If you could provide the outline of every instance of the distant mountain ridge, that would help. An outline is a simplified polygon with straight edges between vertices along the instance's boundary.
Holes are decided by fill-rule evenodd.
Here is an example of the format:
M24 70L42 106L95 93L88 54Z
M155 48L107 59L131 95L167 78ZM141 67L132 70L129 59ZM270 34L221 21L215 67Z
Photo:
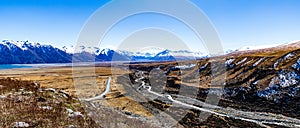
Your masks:
M91 62L98 61L96 62L107 61L163 61L186 60L202 58L209 56L205 54L200 52L192 52L185 50L176 51L166 50L153 52L133 52L121 50L113 50L106 48L102 49L95 47L90 47L80 46L75 48L74 46L65 46L61 48L58 48L51 45L44 45L39 43L27 41L22 41L4 40L0 42L0 64L26 64L49 63L71 63L72 61L79 62Z
M46 63L66 63L71 62L72 55L68 54L65 52L61 50L50 45L42 45L38 43L36 43L25 41L16 41L18 42L5 40L1 42L0 43L0 64L25 64Z
M191 60L212 57L207 54L200 52L193 52L186 50L182 50L174 51L166 49L164 50L150 50L134 52L123 50L113 50L108 48L102 49L95 47L91 47L79 46L75 48L74 46L65 46L61 48L58 48L51 45L46 45L34 42L26 41L22 41L4 40L0 42L0 64L27 64L50 63L62 63L81 62L85 62L118 61L164 61L187 60ZM269 51L273 49L279 49L285 47L294 47L295 45L299 45L298 41L295 41L281 45L261 46L252 47L252 46L245 47L235 50L227 50L224 54L227 56L231 56L237 54L264 52Z

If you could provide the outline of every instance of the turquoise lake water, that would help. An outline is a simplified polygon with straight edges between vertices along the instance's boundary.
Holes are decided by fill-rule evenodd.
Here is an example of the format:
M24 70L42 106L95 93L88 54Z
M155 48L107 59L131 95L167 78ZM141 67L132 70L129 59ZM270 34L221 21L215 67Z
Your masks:
M23 65L10 64L6 64L4 65L0 65L0 70L9 69L23 68L30 68L33 66Z

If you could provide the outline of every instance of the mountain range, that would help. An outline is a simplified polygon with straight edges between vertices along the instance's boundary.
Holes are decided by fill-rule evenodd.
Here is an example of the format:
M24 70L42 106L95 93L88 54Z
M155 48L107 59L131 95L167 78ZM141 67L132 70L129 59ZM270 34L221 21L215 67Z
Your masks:
M186 50L172 51L167 49L159 51L155 51L133 52L122 50L114 50L106 48L102 49L95 47L88 47L82 46L76 47L76 51L74 46L65 46L61 48L58 48L51 45L45 45L38 43L27 41L20 41L4 40L0 42L0 64L29 64L52 63L68 63L75 62L86 62L117 61L163 61L186 60L195 59L199 58L208 57L208 55L200 52L191 52Z
M18 42L13 41L3 40L0 44L0 64L26 64L47 63L66 63L71 62L72 55L50 45L41 45L40 43L36 43L25 41L16 41Z
M51 45L46 45L34 42L28 41L22 41L4 40L0 42L0 64L32 64L55 63L60 63L83 62L87 62L118 61L163 61L186 60L191 60L210 57L209 55L202 52L193 52L186 50L182 50L174 51L166 49L164 50L156 50L158 49L135 52L128 51L122 50L114 50L107 48L102 49L95 47L77 46L79 47L69 46L65 46L61 48L56 47ZM279 47L282 45L272 45L270 46L251 46L243 47L239 49L235 50L228 50L224 53L227 55L240 54L244 52L254 51L266 49L275 47ZM289 45L293 44L298 41L294 41L283 45Z

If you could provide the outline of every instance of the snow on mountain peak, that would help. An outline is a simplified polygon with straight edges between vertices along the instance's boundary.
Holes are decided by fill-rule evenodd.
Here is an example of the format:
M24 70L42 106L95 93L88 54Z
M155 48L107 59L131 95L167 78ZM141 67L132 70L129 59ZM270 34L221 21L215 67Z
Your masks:
M159 52L163 51L163 49L155 47L147 47L145 48L140 50L136 52L132 52L132 56L142 56L149 57L153 57L159 53Z
M74 54L74 50L75 50L74 46L63 46L61 50L69 54Z
M282 46L291 45L300 43L300 40L294 40L296 41L292 41L284 44L276 44L264 45L252 46L248 46L240 47L242 48L235 50L237 51L241 51L256 50L263 49L275 47Z
M246 46L242 47L239 49L237 49L237 51L241 51L256 50L268 48L279 46L281 44L273 44L271 45L266 45L252 46Z
M195 57L197 58L202 57L206 57L209 55L202 52L194 52L186 50L180 50L176 51L168 50L169 49L165 50L157 54L159 56L170 56L185 57Z
M300 43L300 40L294 40L296 41L292 41L284 44L284 45L288 45L298 43Z
M101 49L96 47L82 46L64 46L60 48L58 48L68 54L83 53L83 52L98 55L102 54L103 55L108 55L110 51L113 51L118 53L121 55L126 56L147 57L145 58L157 57L161 57L180 56L187 56L191 57L194 56L201 57L206 55L200 52L193 52L186 50L182 50L174 51L167 49L163 49L155 47L148 47L136 52L127 51L123 50L113 50L109 48ZM6 40L2 40L0 43L1 44L10 49L14 49L16 48L20 49L24 51L25 50L31 49L36 47L37 48L46 47L46 48L50 47L57 48L50 45L43 45L37 42L29 41L20 41Z
M18 41L8 40L4 40L0 43L3 45L8 46L6 47L10 49L17 48L22 49L24 52L24 50L28 50L28 45L32 45L35 43L28 43L28 41Z
M157 54L157 56L161 57L166 56L173 56L170 50L167 49Z
M97 55L101 54L104 55L108 55L109 51L112 51L108 48L104 48L106 49L102 49L100 53Z
M85 52L88 53L93 54L97 54L97 51L99 51L99 48L95 47L87 46L75 46L77 47L73 46L65 46L60 49L70 54L81 53Z

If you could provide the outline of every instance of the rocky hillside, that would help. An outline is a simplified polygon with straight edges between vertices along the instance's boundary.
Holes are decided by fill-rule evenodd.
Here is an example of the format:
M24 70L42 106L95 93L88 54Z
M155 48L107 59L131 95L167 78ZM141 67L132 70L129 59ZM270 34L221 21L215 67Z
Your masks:
M175 62L155 64L134 64L129 67L134 73L130 77L134 85L137 80L143 80L145 85L151 86L151 91L169 94L174 97L184 96L197 99L204 102L208 93L215 95L220 98L219 106L232 108L245 111L274 113L300 119L299 107L300 103L300 42L291 43L270 48L252 50L238 51L222 56L209 58L191 62ZM181 124L188 127L203 126L203 122L192 121L199 115L199 111L193 111L188 114L189 116L184 118ZM164 111L170 111L172 110L165 107L167 104L162 100L157 99L150 104ZM238 124L230 118L224 119L220 117L212 116L215 118L225 121L220 127L227 127L225 124L232 123L233 126L238 126ZM217 85L212 85L211 80L216 80ZM143 79L138 75L141 71L144 75ZM274 125L274 127L279 127L281 126ZM214 75L211 74L214 69ZM226 79L223 75L226 74ZM224 82L221 81L225 78Z
M211 84L212 79L216 80L225 78L223 75L226 74L226 81L215 86L225 87L226 96L231 97L242 95L242 98L246 98L250 92L254 92L251 96L257 96L271 101L278 102L284 99L286 101L290 97L299 97L300 67L300 42L294 42L296 43L287 44L269 48L254 50L239 51L233 52L223 56L201 59L196 62L184 62L180 61L176 62L172 62L165 64L151 64L149 67L149 64L133 65L131 69L143 70L150 73L155 69L162 70L167 78L174 80L178 83L187 84L195 82L200 82L200 88L209 88ZM211 77L212 69L216 71L213 78ZM227 70L223 70L224 67Z
M7 128L11 127L18 128L22 128L49 127L58 127L75 128L80 127L82 128L99 127L84 111L78 99L74 97L62 90L58 90L51 88L43 88L38 84L34 82L30 81L21 81L16 79L6 78L5 79L1 78L0 81L0 127Z
M229 88L239 87L245 89L243 93L248 94L251 89L255 89L256 96L269 100L276 102L281 102L291 100L291 98L298 98L300 93L299 94L300 70L300 42L295 42L295 43L283 45L271 48L257 50L238 52L229 54L226 58L227 76L226 86ZM238 95L236 94L229 94L232 95Z

